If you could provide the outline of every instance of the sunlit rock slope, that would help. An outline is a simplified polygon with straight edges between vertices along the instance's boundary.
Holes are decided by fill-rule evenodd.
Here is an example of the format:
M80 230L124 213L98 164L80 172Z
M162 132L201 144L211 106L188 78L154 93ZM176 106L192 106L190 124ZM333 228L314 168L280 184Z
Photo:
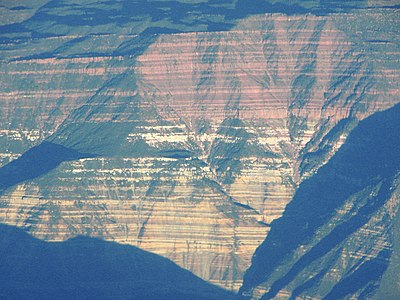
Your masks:
M196 3L153 1L143 5L134 1L108 2L70 1L50 1L18 19L13 19L1 27L0 112L0 222L21 227L35 237L48 241L62 241L77 235L84 235L136 246L168 258L207 281L235 291L239 289L254 252L268 234L273 220L281 217L297 190L333 157L360 120L399 103L398 9L386 3L348 2L348 6L320 4L316 6L293 2L292 6L276 1L272 3L220 2ZM248 279L240 292L261 296L271 283L262 272L259 280ZM387 211L363 229L356 228L361 247L367 247L372 236L365 234ZM349 209L346 198L334 207L342 211L336 218L341 220ZM385 246L370 254L388 260ZM397 198L392 197L388 203L395 214ZM376 182L367 192L377 192L380 188ZM248 274L259 267L255 258ZM363 193L354 203L368 199ZM269 293L277 293L284 289L280 286ZM345 248L353 255L358 255L353 248ZM322 204L312 202L314 207L323 209ZM12 11L26 12L27 8L19 8ZM316 235L313 241L317 242L323 235ZM345 279L340 271L336 278Z

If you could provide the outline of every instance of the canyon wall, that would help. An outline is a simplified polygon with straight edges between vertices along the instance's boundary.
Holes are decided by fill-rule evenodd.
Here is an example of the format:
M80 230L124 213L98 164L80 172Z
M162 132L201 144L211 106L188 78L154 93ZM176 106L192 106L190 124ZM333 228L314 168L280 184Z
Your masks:
M398 149L400 139L397 133L400 123L398 119L400 104L384 112L377 113L363 121L352 132L345 143L325 166L320 168L316 174L302 183L281 218L271 223L271 230L266 239L254 254L251 267L246 273L240 295L247 297L263 295L262 299L308 297L329 299L350 298L375 299L381 278L390 263L393 252L398 255L397 250L392 246L397 244L395 225L399 209L399 197L400 153ZM399 292L397 282L387 295L389 299L395 299Z
M60 35L23 38L14 37L3 41L0 77L1 90L0 149L0 222L23 228L33 236L49 241L62 241L81 234L136 246L168 258L202 278L230 290L239 291L246 270L250 267L253 253L268 235L274 220L280 218L298 189L334 156L360 121L399 102L398 33L398 11L391 9L370 9L347 14L334 14L326 16L305 15L263 14L243 19L228 31L202 32L200 25L190 32L153 35L125 28L121 34L110 27L100 27L107 32L79 34L65 27ZM359 231L361 248L369 246L361 240L389 213L391 219L396 213L398 198L390 196L384 210ZM250 279L241 290L242 295L262 296L273 282ZM364 253L350 262L344 254L341 261L349 268L368 255L378 257L391 241L389 232L375 252ZM332 223L346 216L352 205L345 202ZM378 182L374 185L361 193L379 191ZM373 232L368 235L368 242L381 234ZM353 254L351 246L342 249ZM286 290L282 297L290 297Z

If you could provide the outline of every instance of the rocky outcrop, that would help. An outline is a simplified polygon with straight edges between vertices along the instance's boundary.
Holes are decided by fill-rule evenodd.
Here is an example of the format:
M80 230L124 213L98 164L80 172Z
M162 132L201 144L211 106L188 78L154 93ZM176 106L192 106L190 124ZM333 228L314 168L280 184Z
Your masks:
M1 185L0 221L23 228L36 237L50 241L61 241L82 234L133 245L164 256L206 280L232 290L238 290L253 253L269 232L271 222L281 216L299 185L312 175L334 155L360 120L397 103L398 86L397 49L396 43L382 39L382 28L390 28L381 18L395 21L393 10L387 10L328 16L268 14L245 18L230 31L198 32L152 35L125 32L117 35L105 26L102 34L87 33L80 35L66 25L58 36L8 41L3 45L7 59L2 61L1 74L2 96L1 121L1 179L13 177L12 184ZM372 30L367 37L359 36L358 24L368 19ZM56 151L36 151L32 146L40 144L39 149L63 149L63 157ZM31 173L15 172L12 166L22 166ZM52 161L43 168L36 161L45 161L48 156ZM48 35L52 27L46 25L43 31ZM30 159L32 151L41 159ZM94 47L98 52L87 52Z
M104 85L109 81L125 73L132 72L132 61L119 55L113 56L107 55L83 57L72 57L68 55L68 48L64 44L80 44L82 48L95 44L103 51L108 52L113 51L115 46L109 46L113 43L120 44L133 36L124 36L106 35L101 37L64 36L56 38L30 39L23 42L9 42L2 45L6 59L1 62L0 80L1 90L0 94L2 106L1 113L0 141L0 165L4 165L54 133L71 112L85 104L91 98L96 95L101 95L105 97L113 97L128 98L134 94L133 90L122 92L117 87L104 91ZM42 58L38 55L27 56L29 52L41 52L48 48L53 48L50 53L57 53L57 49L64 54L54 58L55 54L47 54L48 58ZM63 47L67 49L62 51Z
M271 224L272 228L266 239L254 254L251 267L246 273L240 295L246 297L263 295L262 299L308 297L314 297L327 299L352 298L374 299L381 279L389 264L393 251L399 251L392 246L397 244L394 228L399 209L399 162L400 154L398 146L400 142L398 134L400 123L398 119L400 104L386 111L376 114L361 122L335 156L312 177L301 184L282 217ZM391 299L395 294L387 294ZM397 290L393 286L392 293Z

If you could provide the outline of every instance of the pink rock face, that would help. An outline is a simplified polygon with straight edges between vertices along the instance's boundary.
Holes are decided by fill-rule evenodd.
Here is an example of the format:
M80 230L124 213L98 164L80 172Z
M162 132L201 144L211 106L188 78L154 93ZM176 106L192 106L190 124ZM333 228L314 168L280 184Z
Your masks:
M0 72L1 82L0 137L5 137L6 144L0 145L2 165L52 134L72 147L79 146L87 140L88 148L102 139L108 141L115 136L120 137L110 148L125 147L127 152L64 163L47 175L12 187L1 196L0 221L26 228L35 236L48 240L64 240L78 234L92 235L122 243L128 243L167 257L206 280L232 290L238 290L255 250L269 231L270 223L281 216L300 183L313 174L336 152L359 120L399 102L398 93L399 72L393 64L371 60L367 42L355 38L356 30L345 32L341 24L371 17L352 15L319 17L272 14L253 17L243 20L233 30L224 32L204 32L162 35L137 58L126 56L28 59L5 63ZM386 54L395 62L397 50L385 44ZM10 154L8 143L20 142L19 149ZM70 133L67 125L76 126L77 137ZM108 125L111 129L105 137L99 133ZM376 14L374 23L382 17Z
M138 60L139 66L136 71L142 84L139 88L141 95L152 95L156 97L155 105L162 110L172 109L176 114L176 118L182 117L192 121L202 118L218 123L228 116L238 116L245 121L280 119L286 118L290 112L299 117L305 117L314 121L321 119L333 119L337 121L349 116L349 111L359 95L376 95L377 91L372 88L367 90L341 89L340 84L355 88L365 76L371 76L366 69L368 64L364 57L347 39L344 33L334 27L335 18L302 17L272 16L268 15L243 21L235 30L222 33L193 33L161 36ZM366 105L375 106L379 103L377 108L381 109L390 105L376 99L372 102L368 101ZM339 82L339 76L350 76L344 83ZM339 99L332 104L331 101L340 94ZM345 101L352 94L354 101ZM307 84L300 85L302 80L308 80Z
M349 118L362 119L375 112L389 107L398 101L389 96L398 93L395 86L390 90L382 90L381 84L398 76L398 72L377 66L374 71L365 53L336 26L342 20L340 16L323 17L305 16L264 15L243 20L235 29L228 32L163 35L139 58L135 73L138 77L138 94L157 107L160 114L166 119L176 123L183 122L191 135L196 135L196 124L204 119L211 123L207 133L198 142L206 159L211 154L203 142L213 142L218 136L217 131L225 118L238 118L244 121L244 129L257 135L252 141L282 157L277 160L265 160L261 165L275 168L279 170L276 174L250 170L247 179L237 178L227 189L241 203L250 205L263 214L268 222L279 216L297 186L303 180L299 170L302 155L318 150L318 144L326 133L337 125L339 121ZM320 162L319 166L327 160L343 142L346 136L344 132L334 143L329 155ZM292 184L276 179L286 175L291 178ZM244 181L249 189L235 188ZM302 174L306 177L314 172L315 168ZM346 16L351 19L357 16ZM289 168L282 167L283 163Z
M323 17L291 17L280 15L266 15L247 19L230 32L163 35L138 58L138 66L134 73L138 76L138 92L145 100L150 99L164 118L176 123L184 122L188 135L198 136L196 123L207 120L211 125L203 137L198 139L205 160L210 159L210 151L204 143L208 142L215 143L222 122L228 118L240 118L243 122L243 129L256 135L251 141L277 154L281 159L242 158L242 162L246 165L231 184L220 184L239 203L250 206L259 212L263 221L269 223L280 216L300 182L330 158L345 140L347 133L342 131L326 155L314 168L301 173L299 166L304 155L317 151L324 136L342 120L353 118L360 120L376 112L390 107L399 101L389 95L399 94L395 84L382 89L382 83L393 82L393 78L399 76L398 71L385 69L382 65L371 63L359 44L349 41L349 37L336 25L343 20L339 16ZM294 120L302 120L302 126L296 125ZM196 266L188 267L195 272ZM169 143L175 139L171 134ZM352 20L356 16L345 16Z

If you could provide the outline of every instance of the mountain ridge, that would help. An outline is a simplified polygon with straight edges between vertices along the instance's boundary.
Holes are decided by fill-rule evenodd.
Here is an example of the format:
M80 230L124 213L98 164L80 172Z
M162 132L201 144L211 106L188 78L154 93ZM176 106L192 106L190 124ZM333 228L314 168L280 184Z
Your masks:
M2 31L0 149L0 174L8 180L14 176L21 178L10 184L2 181L0 221L23 228L36 237L50 241L62 241L77 235L86 235L135 246L165 256L204 279L237 292L255 250L267 236L273 222L283 214L299 187L329 162L361 120L398 103L398 9L374 8L349 10L339 5L335 14L286 14L283 5L280 13L252 14L268 4L247 7L222 3L218 9L215 2L193 5L179 3L176 9L168 10L169 3L152 3L149 8L121 11L124 3L75 3L69 6L54 1L38 10L37 15L20 24L12 24ZM65 148L79 156L56 157L54 166L29 178L20 164L16 173L12 169L38 148L44 150L46 143ZM203 19L195 19L195 13L212 12ZM43 151L38 162L52 159ZM180 12L175 19L167 19L173 11ZM111 5L112 10L105 12L105 18L96 20Z

